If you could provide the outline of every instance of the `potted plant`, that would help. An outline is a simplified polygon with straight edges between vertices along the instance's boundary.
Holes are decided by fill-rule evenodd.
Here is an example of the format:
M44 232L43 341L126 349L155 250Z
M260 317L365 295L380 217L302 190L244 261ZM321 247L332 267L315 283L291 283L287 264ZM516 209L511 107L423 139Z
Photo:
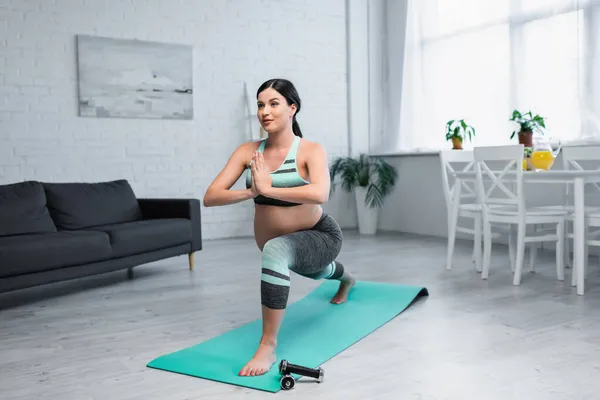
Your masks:
M383 159L365 154L360 154L359 158L351 157L341 157L334 159L330 166L331 192L335 191L335 179L338 175L341 180L341 186L348 194L354 190L358 217L359 234L374 234L376 230L378 213L378 208L382 206L385 198L391 193L397 178L397 170Z
M518 135L519 144L522 144L526 147L533 147L532 141L533 131L536 131L543 135L544 133L542 128L546 129L545 122L545 118L537 114L534 116L532 112L521 113L519 110L515 109L510 119L509 120L518 124L518 128L512 132L511 139Z
M446 123L446 141L451 140L453 145L453 149L458 150L462 150L462 145L464 140L468 137L469 141L472 141L472 137L475 136L475 129L470 125L466 123L464 119L458 120L451 120Z

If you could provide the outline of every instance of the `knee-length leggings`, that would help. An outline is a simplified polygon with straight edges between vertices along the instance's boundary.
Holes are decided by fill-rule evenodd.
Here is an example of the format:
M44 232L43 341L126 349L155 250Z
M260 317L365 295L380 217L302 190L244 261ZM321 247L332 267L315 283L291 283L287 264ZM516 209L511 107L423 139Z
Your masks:
M266 242L262 251L261 302L264 306L273 309L286 309L290 287L290 270L305 277L313 279L338 279L344 274L344 267L336 258L340 252L342 244L342 232L336 221L330 216L324 213L312 228L291 233L274 238Z

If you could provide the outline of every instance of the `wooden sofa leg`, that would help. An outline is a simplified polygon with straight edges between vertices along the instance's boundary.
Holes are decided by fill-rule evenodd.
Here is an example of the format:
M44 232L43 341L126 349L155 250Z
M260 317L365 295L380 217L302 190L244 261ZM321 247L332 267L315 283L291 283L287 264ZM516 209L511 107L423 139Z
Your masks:
M194 253L190 253L188 254L189 264L189 269L190 271L193 270L194 264Z

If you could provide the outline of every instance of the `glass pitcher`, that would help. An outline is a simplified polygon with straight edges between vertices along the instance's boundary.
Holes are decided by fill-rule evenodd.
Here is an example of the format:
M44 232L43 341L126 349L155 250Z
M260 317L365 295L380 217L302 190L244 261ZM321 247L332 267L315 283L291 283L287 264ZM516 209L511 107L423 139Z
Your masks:
M551 168L561 149L560 139L552 137L547 139L540 135L539 136L534 137L532 143L533 144L531 158L531 162L536 171L546 171Z

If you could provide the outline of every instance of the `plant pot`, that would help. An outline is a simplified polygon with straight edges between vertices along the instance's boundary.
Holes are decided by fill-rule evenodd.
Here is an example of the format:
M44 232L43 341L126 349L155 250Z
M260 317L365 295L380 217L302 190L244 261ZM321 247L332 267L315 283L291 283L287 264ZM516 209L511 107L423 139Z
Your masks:
M522 131L518 133L519 144L524 144L524 147L533 147L532 140L532 131L530 130L524 130L526 131Z
M462 144L462 138L452 138L453 149L456 150L461 150L463 149Z
M378 218L378 208L369 208L367 204L365 204L365 199L367 191L366 187L357 186L355 189L355 195L357 212L359 233L362 235L371 235L376 234Z

